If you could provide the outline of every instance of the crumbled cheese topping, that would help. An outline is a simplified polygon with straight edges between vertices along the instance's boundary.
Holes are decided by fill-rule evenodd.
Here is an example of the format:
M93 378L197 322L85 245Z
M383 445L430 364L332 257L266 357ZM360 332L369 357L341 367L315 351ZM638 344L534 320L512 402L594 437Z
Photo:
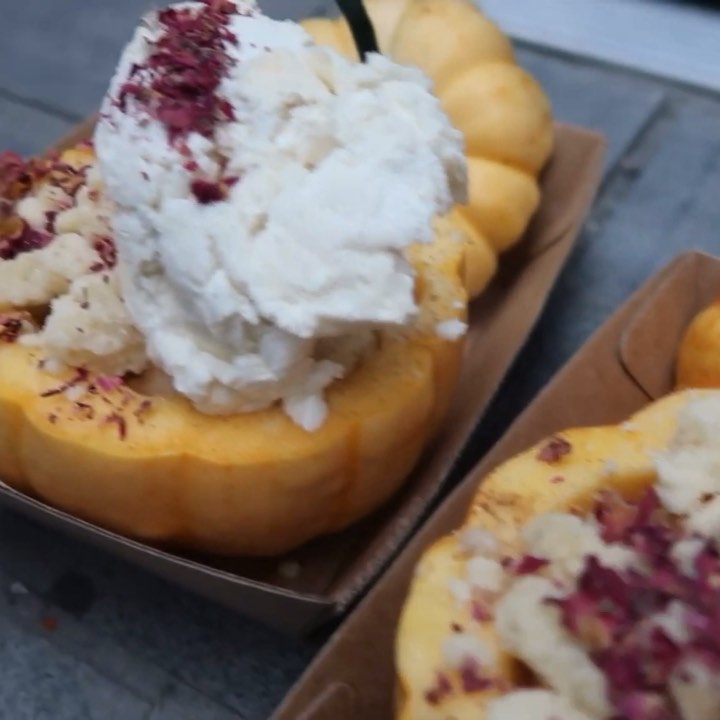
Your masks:
M491 701L488 707L487 720L593 720L592 718L571 705L567 699L560 695L550 691L538 689L526 690L517 690Z
M612 715L608 701L605 677L599 668L593 663L585 649L563 628L558 610L546 602L548 598L558 598L563 594L550 580L540 577L531 576L520 578L502 598L496 609L496 625L503 647L527 664L545 683L590 717L604 720Z
M41 330L22 333L21 344L41 348L47 361L45 369L61 373L68 367L83 367L96 373L111 374L142 371L147 365L144 340L130 319L120 294L115 267L116 258L110 222L113 209L103 192L99 171L91 152L83 149L87 156L87 163L73 171L60 161L46 177L41 178L25 197L18 202L13 211L35 231L47 234L47 244L0 261L0 305L20 308L49 306L49 313Z
M112 271L83 276L73 281L67 293L53 300L50 307L51 311L42 329L38 333L21 338L24 344L41 348L45 356L61 363L60 367L85 367L97 373L108 375L123 375L128 372L140 373L147 367L147 360L144 338L132 323L122 300L116 274Z
M480 590L493 593L499 592L503 587L505 580L505 571L500 562L492 559L481 557L474 557L467 561L467 574L468 580L471 586Z
M720 424L720 397L713 393L695 398L682 409L678 417L678 428L670 448L656 457L656 467L658 479L657 491L661 501L668 511L685 517L688 528L706 537L720 539L720 446L717 441Z
M500 551L500 544L497 538L491 533L481 528L474 526L462 529L458 535L458 546L461 551L470 555L481 555L487 557L497 557Z
M46 304L67 291L72 281L90 272L91 268L99 259L93 244L96 238L109 234L109 208L97 199L94 194L99 188L99 177L91 166L80 171L84 174L84 186L73 196L60 186L48 181L40 182L28 196L18 202L14 212L36 231L47 232L52 241L43 247L18 254L13 259L0 260L0 306L23 307ZM52 230L48 230L49 217L54 217Z

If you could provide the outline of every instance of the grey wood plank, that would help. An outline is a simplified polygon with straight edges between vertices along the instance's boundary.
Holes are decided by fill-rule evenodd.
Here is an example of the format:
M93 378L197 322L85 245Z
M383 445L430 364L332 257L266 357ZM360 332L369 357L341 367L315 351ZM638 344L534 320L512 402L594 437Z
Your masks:
M661 106L666 93L656 82L607 68L603 68L577 60L570 61L524 48L518 51L519 61L540 83L550 98L555 116L560 120L598 130L606 136L608 144L605 165L606 173L612 170Z
M123 684L144 700L160 697L163 686L172 680L177 682L165 702L171 709L177 696L187 695L187 686L206 697L208 707L217 704L217 717L226 720L221 708L228 708L247 720L262 720L267 717L319 648L323 637L302 641L287 638L185 592L90 547L49 530L7 511L0 511L0 575L20 582L35 595L48 596L48 590L70 571L90 580L93 590L93 601L77 619L75 627L50 639L64 652L72 652L98 671ZM156 715L164 719L161 702L156 708ZM4 638L0 626L0 645ZM195 698L199 706L204 698Z
M0 96L0 153L4 150L12 150L27 155L43 150L68 130L71 125L70 121L5 99Z

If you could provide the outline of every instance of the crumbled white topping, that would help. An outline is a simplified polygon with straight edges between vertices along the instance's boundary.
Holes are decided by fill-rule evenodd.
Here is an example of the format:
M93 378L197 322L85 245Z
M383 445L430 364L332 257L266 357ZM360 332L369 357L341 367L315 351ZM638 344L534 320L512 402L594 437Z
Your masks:
M439 323L436 327L436 333L441 338L453 341L458 339L466 334L468 329L468 324L456 319L450 319Z
M491 700L488 706L487 720L594 720L594 719L572 706L567 699L551 691L536 689L530 690L519 690L511 692L499 698Z
M41 347L47 355L68 367L83 367L94 372L109 375L120 375L130 372L140 372L147 366L144 339L131 321L121 297L115 272L90 274L75 280L66 294L54 300L51 305L51 312L42 330L37 334L24 337L21 341L28 345Z
M0 261L0 305L19 307L49 305L49 313L42 328L35 332L23 334L19 343L41 348L46 358L44 370L60 372L69 367L83 367L102 374L123 374L129 371L140 372L147 364L143 338L133 324L121 299L115 271L111 269L101 272L104 258L95 247L100 243L112 245L110 222L112 207L102 193L102 185L97 165L92 163L84 169L84 181L73 197L51 182L41 183L17 204L16 211L31 227L47 232L48 214L55 213L52 240L45 248L19 254L14 260Z
M0 260L0 306L23 307L44 305L53 299L67 292L73 280L86 274L91 266L97 259L97 255L85 237L76 233L68 233L55 238L50 244L41 249L23 253L10 260Z
M479 527L468 527L461 530L458 535L458 544L461 551L472 555L476 554L488 557L495 557L499 554L500 546L498 539L491 533Z
M502 589L505 579L505 571L501 564L496 560L478 556L470 559L467 563L467 578L472 587L485 591L493 593L498 592Z
M500 601L496 609L496 626L503 646L529 666L548 686L591 717L603 720L611 715L611 710L608 701L605 677L585 651L564 629L557 609L544 601L549 598L558 597L560 593L550 580L535 575L520 578Z
M475 635L460 632L448 635L443 642L442 651L443 662L450 668L459 670L465 661L471 660L479 665L481 669L495 669L497 658L491 647Z
M461 604L469 602L472 596L472 587L468 581L458 578L451 578L448 582L448 588L452 596Z
M73 198L60 187L46 182L33 189L30 195L19 202L16 208L17 214L36 230L46 232L48 213L56 213L53 241L46 247L22 253L11 260L0 260L0 306L22 307L44 305L66 292L74 280L87 274L93 264L100 260L92 245L95 238L109 235L109 206L92 194L99 189L100 181L96 168L90 167L85 171L85 184Z
M698 395L680 409L678 416L678 424L676 433L673 439L672 446L678 448L690 446L703 447L711 447L717 443L717 433L720 426L720 398L716 392L705 395Z
M675 543L671 550L671 558L682 573L690 577L694 577L696 573L694 564L697 557L705 545L705 540L698 537L689 537L681 540Z
M637 562L637 554L621 545L605 543L601 537L597 527L592 521L567 513L546 513L531 520L522 530L522 537L528 549L533 555L549 560L550 564L546 570L552 577L564 582L573 581L582 570L589 555L595 555L606 567L625 568Z
M138 31L122 57L96 132L96 145L109 193L118 206L115 227L121 258L121 284L131 317L146 337L151 360L171 377L175 388L206 413L250 412L282 400L285 411L305 429L315 429L326 417L322 390L351 369L358 356L338 363L317 354L318 338L340 338L373 328L404 327L415 321L414 274L403 253L411 245L432 240L432 218L466 197L466 165L461 134L451 126L423 73L374 54L365 64L349 62L331 50L316 48L301 27L256 15L232 17L230 29L239 39L225 48L237 64L230 68L217 92L233 106L236 121L219 124L212 141L195 133L187 137L188 150L204 175L219 175L218 155L227 160L222 174L239 178L225 201L200 205L190 190L193 173L167 139L165 129L128 98L126 114L113 103L135 64L143 65L163 28L151 20Z

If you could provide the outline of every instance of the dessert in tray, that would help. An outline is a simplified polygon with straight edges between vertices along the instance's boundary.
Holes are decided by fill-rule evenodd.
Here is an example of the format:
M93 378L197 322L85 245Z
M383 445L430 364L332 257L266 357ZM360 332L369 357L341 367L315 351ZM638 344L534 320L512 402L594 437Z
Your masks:
M316 43L302 26L265 18L252 2L208 0L169 7L146 16L122 55L91 141L47 158L24 160L8 152L0 158L0 479L88 521L140 539L230 555L278 554L315 537L344 527L378 507L397 490L442 422L460 368L469 301L480 296L497 267L497 255L519 239L539 203L537 176L551 152L553 128L548 103L535 82L514 64L507 40L466 0L431 0L386 4L394 17L377 18L379 35L408 33L415 40L393 43L388 56L370 54L364 63ZM432 28L443 40L431 56L418 45ZM467 54L457 55L457 40L469 43Z
M716 438L720 421L720 391L688 389L660 399L618 426L571 429L554 435L495 469L480 485L463 526L428 549L418 565L400 620L396 649L398 677L397 716L399 720L516 720L711 720L720 716L720 638L718 634L720 559L717 544L720 533L720 452Z

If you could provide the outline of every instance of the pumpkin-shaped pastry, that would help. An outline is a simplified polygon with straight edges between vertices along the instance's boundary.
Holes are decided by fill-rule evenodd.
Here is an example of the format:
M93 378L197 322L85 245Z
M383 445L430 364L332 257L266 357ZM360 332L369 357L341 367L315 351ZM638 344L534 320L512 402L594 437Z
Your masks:
M619 426L575 429L561 432L502 465L482 481L462 528L431 546L419 562L399 624L396 649L398 681L397 720L520 720L612 720L616 718L714 718L720 713L720 683L717 678L720 638L714 629L720 607L716 586L720 573L720 473L720 391L685 391L661 399Z
M519 241L540 201L538 176L551 152L553 141L553 126L549 102L536 81L516 64L510 42L496 26L486 18L471 0L366 0L365 4L374 26L381 51L400 62L421 68L432 80L437 95L452 121L464 133L469 175L469 201L458 208L455 216L467 246L466 284L471 297L478 295L495 272L498 255ZM312 18L302 23L318 42L329 45L349 57L357 56L351 32L345 19Z
M379 332L355 369L327 391L328 418L321 427L308 433L277 406L255 412L221 416L202 413L173 389L165 375L147 366L141 336L132 324L120 298L115 265L106 265L107 236L57 234L43 239L47 244L0 262L0 275L25 262L27 283L47 275L47 289L59 294L31 299L48 301L50 314L33 303L7 302L0 316L0 477L12 487L37 496L82 518L143 540L169 542L222 554L271 554L283 552L317 535L343 528L387 500L407 475L448 407L461 363L467 298L461 279L462 253L439 222L435 244L413 248L420 316L408 332ZM79 204L58 212L57 223L65 223L64 213L76 213L87 193L84 185ZM53 181L45 178L30 197L43 199ZM57 166L91 152L86 148L64 154ZM129 363L137 365L139 373L112 374ZM63 360L68 369L56 368L47 355ZM96 166L92 162L81 171L92 175Z
M463 239L449 211L467 193L462 137L445 115L422 73L379 56L364 66L313 44L301 27L264 18L249 4L228 0L176 6L148 15L123 55L102 110L93 142L42 162L5 155L0 163L0 479L83 519L136 538L228 555L279 554L320 535L342 529L379 506L400 487L447 411L461 364L468 298L463 279L465 260Z
M720 300L717 300L708 307L704 309L694 318L682 339L678 353L676 368L676 382L680 388L705 388L720 387Z

